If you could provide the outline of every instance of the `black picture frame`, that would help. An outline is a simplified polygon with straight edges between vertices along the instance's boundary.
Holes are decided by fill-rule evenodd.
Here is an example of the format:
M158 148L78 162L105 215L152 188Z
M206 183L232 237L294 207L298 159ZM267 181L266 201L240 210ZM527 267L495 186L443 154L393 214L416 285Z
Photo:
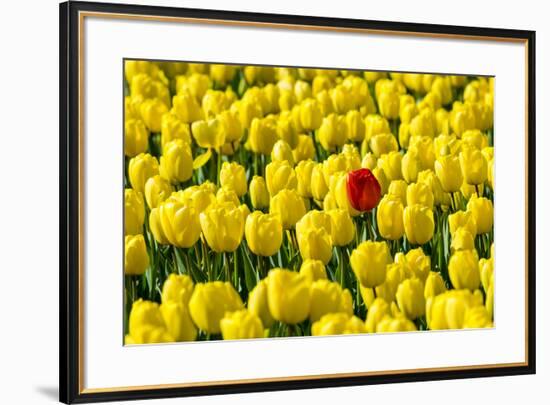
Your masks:
M60 100L59 111L60 133L59 149L60 153L60 218L59 328L60 337L59 382L60 402L74 403L223 394L374 384L529 374L535 374L536 352L535 275L535 237L536 233L535 192L535 35L534 31L364 20L195 9L150 6L79 2L70 1L59 5L60 34L59 38L60 60L59 82ZM526 365L511 367L495 367L440 371L410 372L400 374L327 378L304 380L241 383L237 384L165 388L152 388L88 393L81 391L79 377L82 366L79 355L79 317L83 316L79 308L79 250L80 238L79 219L80 189L83 185L79 173L79 88L78 84L79 66L78 16L80 12L122 13L132 15L146 15L298 25L317 27L334 27L421 33L431 35L454 35L524 40L527 46L528 160L527 168L528 250L526 254L528 259L527 342L528 352Z

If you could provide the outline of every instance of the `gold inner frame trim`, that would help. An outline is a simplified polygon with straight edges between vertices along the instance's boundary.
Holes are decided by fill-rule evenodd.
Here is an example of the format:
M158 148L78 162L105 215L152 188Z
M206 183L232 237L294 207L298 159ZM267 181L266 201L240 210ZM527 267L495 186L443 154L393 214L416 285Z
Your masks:
M78 71L79 103L78 132L79 202L79 253L78 286L79 290L78 301L78 385L80 394L88 394L161 389L218 386L240 384L244 385L258 383L299 381L324 379L436 372L519 367L528 365L529 348L528 339L529 318L528 313L528 259L529 235L528 220L529 216L528 205L528 161L528 142L529 138L528 123L529 99L528 74L528 50L529 40L520 38L507 38L486 36L406 31L342 27L302 25L298 24L258 22L199 18L140 15L121 13L93 12L78 12L78 20ZM426 38L460 39L512 43L523 43L525 50L525 152L526 156L525 175L525 308L525 358L523 362L410 369L327 374L212 381L97 388L84 388L84 288L83 284L84 270L84 173L84 79L84 46L85 42L84 21L86 17L177 23L218 25L244 27L252 27L314 31L324 31L378 35L407 36Z

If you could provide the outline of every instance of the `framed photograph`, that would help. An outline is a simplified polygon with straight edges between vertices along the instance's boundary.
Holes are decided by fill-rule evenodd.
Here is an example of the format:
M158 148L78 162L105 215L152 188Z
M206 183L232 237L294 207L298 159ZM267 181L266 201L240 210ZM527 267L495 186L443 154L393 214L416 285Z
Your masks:
M60 6L60 401L67 403L106 401L523 374L535 373L535 32L528 31L97 3L68 2Z

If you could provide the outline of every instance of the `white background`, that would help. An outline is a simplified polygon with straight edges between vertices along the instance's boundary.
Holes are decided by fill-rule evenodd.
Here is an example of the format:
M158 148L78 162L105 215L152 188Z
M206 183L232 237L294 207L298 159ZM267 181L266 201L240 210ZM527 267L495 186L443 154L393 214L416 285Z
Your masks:
M58 220L58 111L57 106L58 80L58 10L56 1L26 2L2 12L2 49L0 97L2 124L2 157L0 164L2 176L0 206L2 214L2 252L0 354L3 382L0 386L0 398L5 403L54 403L56 399L57 374ZM195 7L242 10L375 19L532 29L538 30L537 40L538 102L537 148L538 162L538 207L548 206L548 192L544 186L542 174L550 169L543 159L543 153L548 147L549 122L544 113L550 106L547 93L549 79L542 73L550 71L550 59L542 51L550 46L550 30L544 28L546 13L532 2L523 1L521 10L515 5L507 10L500 5L461 1L460 7L442 6L440 2L373 3L362 7L350 1L301 3L279 0L268 6L241 1L209 1L165 1L161 4ZM548 307L548 298L543 296L543 286L549 283L547 258L542 256L548 241L543 229L548 225L548 214L539 208L538 217L538 348L538 375L531 376L330 389L237 395L218 397L168 400L161 403L198 403L211 404L225 402L244 404L311 401L321 402L348 401L397 401L401 399L416 403L438 403L444 396L446 403L482 402L486 401L517 402L529 395L533 400L550 376L548 347L549 329L545 314Z

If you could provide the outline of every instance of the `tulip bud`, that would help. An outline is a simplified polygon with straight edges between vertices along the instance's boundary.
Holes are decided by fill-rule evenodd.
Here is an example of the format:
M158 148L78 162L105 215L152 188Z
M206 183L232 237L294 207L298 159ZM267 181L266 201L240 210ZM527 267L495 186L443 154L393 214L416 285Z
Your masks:
M487 292L493 282L494 267L494 263L493 259L486 259L482 258L479 262L479 266L481 282L483 287L484 291Z
M199 104L194 96L188 92L184 92L174 96L172 100L173 106L173 111L178 117L182 122L189 124L199 120L203 118L203 114Z
M243 133L243 128L240 121L237 113L233 111L227 110L220 113L217 117L223 128L223 132L225 133L225 142L235 142L239 141L242 137Z
M142 193L143 193L145 184L149 178L159 174L159 165L157 159L149 154L141 153L130 160L128 168L128 176L133 189Z
M473 194L467 205L467 211L471 212L474 218L477 228L477 234L487 233L492 231L493 226L493 215L494 211L492 201L484 197L478 197Z
M290 229L295 226L296 222L306 213L306 208L303 199L298 195L296 190L284 189L271 198L270 205L270 212L279 215L284 229Z
M484 183L487 179L487 162L480 150L470 146L463 146L462 150L460 153L460 164L465 183L472 185L476 185Z
M440 274L434 271L430 271L425 283L424 291L424 295L425 299L432 298L447 291L444 280Z
M143 275L149 264L149 259L143 235L139 234L140 235L126 235L125 240L125 275Z
M191 319L187 306L180 302L167 301L169 302L163 302L160 306L160 310L167 330L174 339L174 340L179 342L184 341L194 341L197 337L197 330Z
M475 249L474 244L474 237L467 229L460 227L462 228L458 228L452 236L451 249L452 252L462 250L470 250Z
M345 313L350 316L353 315L352 298L349 290L343 288L336 282L332 282L326 279L322 279L312 283L310 289L310 313L309 317L311 322L315 322L328 313L336 313L340 312Z
M183 248L188 248L194 245L200 237L201 228L200 227L198 213L194 207L187 201L184 203L180 201L171 200L161 204L158 208L158 217L164 238L172 245Z
M384 171L386 177L389 181L398 180L402 179L402 163L403 155L399 152L393 151L388 153L381 156L378 160L378 164Z
M260 176L254 176L250 183L249 190L250 188L250 195L252 206L256 209L260 210L269 207L269 194L265 182L264 178Z
M323 262L319 260L307 259L303 261L299 271L301 275L303 275L311 284L315 281L323 279L327 279L326 269Z
M433 237L434 229L434 224L433 211L429 208L423 205L417 204L409 205L404 209L404 224L406 236L410 243L421 245L429 241Z
M362 142L365 136L365 123L358 110L351 110L346 114L345 119L346 124L345 127L347 131L347 139L352 142Z
M140 107L140 111L141 117L146 127L152 132L161 132L161 120L163 115L168 112L167 106L161 100L157 98L147 99L142 103Z
M424 286L421 280L417 278L412 278L403 281L399 286L396 293L396 297L399 308L407 318L413 320L425 314L425 309Z
M179 118L174 112L170 112L163 115L161 121L161 143L163 150L165 145L171 141L176 139L180 139L189 144L191 144L191 134L189 125L181 120Z
M403 177L407 183L413 183L417 181L418 174L422 169L422 163L418 154L418 148L410 148L403 157L402 162L401 168Z
M407 188L407 206L418 204L425 206L431 209L433 208L434 198L431 188L427 185L422 183L410 183Z
M243 309L230 313L226 313L224 317L220 322L220 327L222 334L223 340L240 339L259 338L263 337L263 326L259 317L245 309Z
M311 131L319 128L321 124L323 118L319 103L318 104L317 100L309 98L300 103L299 109L300 123L303 129L307 131Z
M452 193L458 191L462 187L463 178L460 163L458 157L449 155L439 157L435 163L435 169L436 175L440 181L443 189L446 192Z
M381 93L378 99L378 104L381 115L389 119L396 119L399 115L399 105L400 107L399 98L399 94L395 92L387 91Z
M364 156L361 163L361 167L364 168L368 169L372 171L376 166L377 168L377 158L372 153L368 152L364 155Z
M128 325L128 329L129 333L124 341L128 344L158 343L169 342L173 342L174 338L167 331L158 303L139 299L132 304Z
M145 184L145 197L149 208L155 208L164 201L171 195L174 190L171 184L167 181L163 179L159 174L148 179Z
M353 208L359 211L369 211L378 205L381 195L381 188L379 182L370 170L366 169L360 169L348 173L346 180L347 195L350 203Z
M382 133L375 135L371 137L369 143L369 147L376 157L379 157L384 154L394 151L398 151L398 146L397 141L394 135L390 132L386 133Z
M387 194L380 202L376 213L378 229L381 235L384 239L393 240L399 239L403 236L404 232L403 214L404 210L401 200L390 194Z
M300 162L299 162L295 168L297 179L297 191L299 195L305 198L312 198L311 189L311 176L313 169L316 165L315 161L309 160L305 160Z
M251 122L248 141L251 149L254 153L267 155L271 154L274 145L278 139L276 125L274 122L269 119L254 118Z
M141 153L145 153L148 148L148 138L149 134L147 129L142 121L138 119L127 119L125 122L125 132L124 147L125 155L129 157L133 157Z
M253 288L249 295L248 300L248 310L253 314L260 318L264 327L268 328L271 327L274 322L274 320L269 311L268 302L268 293L267 278L264 278Z
M266 173L266 181L269 194L273 197L280 191L284 189L296 189L298 183L296 173L289 163L290 162L286 161L274 161L268 164L265 169Z
M343 146L346 141L346 133L347 133L345 117L334 114L331 114L324 118L320 127L317 133L318 140L325 150L330 151L334 150L335 148Z
M268 304L271 315L278 321L288 324L294 324L302 322L309 316L310 308L310 301L309 284L306 278L298 273L284 269L272 269L267 277Z
M332 222L331 232L332 242L334 246L345 246L351 243L354 239L356 230L355 225L348 211L341 209L328 210L327 213L331 218Z
M243 196L247 191L247 184L245 171L244 167L234 162L224 162L222 165L219 176L220 176L220 183L222 187L232 190L236 193L238 197Z
M480 282L480 274L478 264L478 256L476 250L464 250L460 251L455 251L450 258L448 266L449 274L452 284L455 289L464 289L466 288L473 291L479 288Z
M163 154L160 158L160 176L167 181L174 184L184 182L191 178L193 171L193 159L190 145L179 139L176 139L166 144L163 151Z
M231 312L239 310L244 307L240 297L230 282L214 281L205 283L198 283L195 287L189 303L189 311L194 323L203 331L208 333L217 334L221 332L220 323L226 312Z
M264 256L271 256L277 253L281 245L283 233L282 225L278 216L274 214L264 214L260 211L256 211L246 217L245 232L247 242L250 249L254 254Z
M271 153L271 159L274 163L275 161L279 162L286 161L292 166L294 165L294 161L293 152L289 145L283 140L278 140L273 146Z
M317 200L323 200L328 192L328 186L325 179L323 167L323 163L318 163L312 168L311 175L311 193L313 197Z
M213 118L206 121L196 121L192 123L191 130L194 138L198 145L203 148L212 148L217 150L219 148L225 143L225 133L223 125L220 120L216 118Z
M191 297L194 288L194 284L190 276L171 273L163 284L161 296L161 300L163 303L172 302L183 304L187 306Z
M386 316L379 322L377 326L376 333L387 333L402 332L417 331L416 327L413 322L403 316L397 317Z
M199 215L201 229L208 244L212 250L219 253L224 252L232 252L237 249L243 237L244 229L244 220L243 215L238 206L231 203L217 203L211 205Z
M125 227L125 235L134 235L143 233L143 227L145 216L145 208L142 193L139 192L132 189L125 189L125 207L124 211Z
M391 259L388 248L385 242L381 242L365 241L360 244L352 253L350 257L350 263L355 274L362 286L371 288L382 284L386 278L386 265L391 264Z
M366 329L364 323L357 316L350 316L345 313L330 313L325 315L319 320L312 325L312 335L315 336L341 335L348 334L356 334L365 333Z
M407 189L407 183L403 180L393 180L389 185L388 190L388 194L397 198L399 198L403 205L406 205L407 201L406 197Z

